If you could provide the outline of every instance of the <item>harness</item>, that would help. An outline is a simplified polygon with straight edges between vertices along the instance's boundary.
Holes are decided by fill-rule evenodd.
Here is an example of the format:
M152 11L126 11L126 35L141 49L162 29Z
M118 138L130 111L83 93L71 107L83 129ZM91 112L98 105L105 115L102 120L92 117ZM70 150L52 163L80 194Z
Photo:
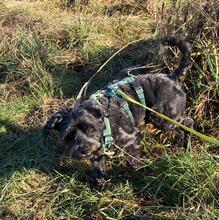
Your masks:
M99 90L95 93L90 96L90 98L94 100L99 104L101 105L100 101L99 103L99 98L103 96L105 94L113 99L117 100L118 101L132 123L133 124L134 124L134 120L133 115L129 107L129 104L122 98L117 94L118 89L125 84L128 84L133 88L137 95L140 101L144 106L145 104L146 106L144 93L142 87L136 81L134 77L135 76L129 76L117 82L110 85L104 90ZM102 145L105 152L107 151L113 142L113 139L111 129L110 122L108 117L103 117L103 121L105 125L105 129L103 134L104 138L104 142Z

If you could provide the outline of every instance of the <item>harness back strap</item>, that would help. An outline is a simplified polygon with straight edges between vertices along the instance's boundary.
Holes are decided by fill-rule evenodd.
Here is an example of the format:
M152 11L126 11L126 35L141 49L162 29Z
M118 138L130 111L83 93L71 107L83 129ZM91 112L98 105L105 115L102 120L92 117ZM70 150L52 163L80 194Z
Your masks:
M127 114L132 123L134 124L134 119L131 111L127 102L118 96L116 92L110 88L108 87L106 91L107 94L114 99L118 100L120 103L122 107Z
M134 77L135 76L129 76L120 81L113 84L107 87L106 93L111 97L120 101L122 107L125 111L133 124L134 124L134 119L131 111L128 104L125 100L121 98L117 95L116 90L121 86L127 83L131 85L131 86L135 91L139 99L142 104L146 105L145 100L145 98L143 90L140 84L138 83L137 83Z
M130 84L134 89L140 101L143 105L146 105L144 93L142 88L139 84L138 86L138 83L135 81L131 82Z
M135 91L141 103L145 105L146 103L145 104L145 99L144 92L140 84L136 82L135 77L131 75L130 76L126 78L128 83L130 84Z

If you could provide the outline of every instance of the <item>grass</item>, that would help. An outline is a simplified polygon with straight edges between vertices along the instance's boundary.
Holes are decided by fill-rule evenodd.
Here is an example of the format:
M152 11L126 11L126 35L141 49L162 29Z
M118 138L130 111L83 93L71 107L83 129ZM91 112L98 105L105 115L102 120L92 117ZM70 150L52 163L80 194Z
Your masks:
M0 144L0 219L215 219L219 218L218 199L219 169L218 164L218 148L197 138L192 141L193 153L183 153L182 149L175 146L176 135L170 132L164 133L149 126L145 129L142 145L145 153L144 164L135 171L130 171L124 167L122 153L108 161L110 182L105 190L97 192L91 189L86 178L87 163L76 164L63 152L61 143L54 136L44 137L42 129L47 118L60 107L71 103L85 81L116 51L130 41L144 37L146 39L128 47L111 61L94 80L89 92L99 89L113 79L121 76L120 71L126 67L138 64L148 65L148 69L154 72L166 71L176 65L177 60L172 56L168 68L161 58L157 57L158 47L156 39L165 35L176 34L187 36L193 47L192 58L194 62L192 69L186 76L183 82L184 89L187 93L188 101L187 115L194 117L196 130L219 139L219 121L218 102L219 98L218 67L218 0L200 1L136 0L122 1L118 0L74 1L67 0L23 1L0 1Z

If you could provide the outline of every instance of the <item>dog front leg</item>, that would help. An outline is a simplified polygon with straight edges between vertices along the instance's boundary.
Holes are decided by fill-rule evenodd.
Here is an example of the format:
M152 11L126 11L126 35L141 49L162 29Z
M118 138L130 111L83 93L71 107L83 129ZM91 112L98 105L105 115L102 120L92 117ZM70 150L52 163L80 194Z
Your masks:
M96 158L92 161L93 169L94 169L93 172L94 172L96 177L99 178L105 177L106 175L106 159L104 155L99 156L98 158Z
M141 162L140 157L141 159L141 147L139 142L136 141L133 143L125 146L125 156L127 164L129 167L134 168L138 166Z
M106 175L106 159L104 155L102 155L98 157L91 160L93 168L91 176L91 181L92 187L96 188L98 189L102 187L105 181Z
M124 129L120 128L119 131L120 131L119 135L119 139L118 139L116 144L123 149L127 165L132 168L137 166L138 164L139 166L141 155L141 149L140 145L141 135L138 129L139 128L134 128L133 133L129 133Z

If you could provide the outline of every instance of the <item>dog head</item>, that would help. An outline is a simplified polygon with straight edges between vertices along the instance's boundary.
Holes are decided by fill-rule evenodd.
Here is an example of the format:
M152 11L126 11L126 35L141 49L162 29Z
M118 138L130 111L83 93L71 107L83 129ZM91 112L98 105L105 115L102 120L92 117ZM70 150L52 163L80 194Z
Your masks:
M47 133L51 130L57 130L61 138L70 151L72 157L76 159L90 159L96 155L99 155L102 150L101 142L102 134L103 136L104 125L102 121L103 114L102 110L100 106L90 100L88 100L80 104L75 109L71 108L67 109L68 108L62 109L54 114L48 121L45 126L45 132Z

